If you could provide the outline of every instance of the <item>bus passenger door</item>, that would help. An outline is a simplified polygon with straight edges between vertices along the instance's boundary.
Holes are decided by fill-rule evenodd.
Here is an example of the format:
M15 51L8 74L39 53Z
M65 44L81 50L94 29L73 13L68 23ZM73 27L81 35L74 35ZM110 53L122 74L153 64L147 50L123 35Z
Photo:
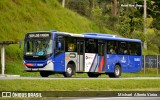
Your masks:
M77 40L77 54L78 52L77 57L78 62L77 65L78 65L76 69L77 72L83 72L84 70L84 48L85 44L84 40Z
M54 46L55 44L54 51L54 61L53 59L54 65L54 71L59 72L64 72L65 70L65 58L64 45L65 43L64 36L57 35L55 42Z
M106 50L105 49L106 47L104 42L98 42L98 72L101 73L106 72L106 61L105 63L106 59Z

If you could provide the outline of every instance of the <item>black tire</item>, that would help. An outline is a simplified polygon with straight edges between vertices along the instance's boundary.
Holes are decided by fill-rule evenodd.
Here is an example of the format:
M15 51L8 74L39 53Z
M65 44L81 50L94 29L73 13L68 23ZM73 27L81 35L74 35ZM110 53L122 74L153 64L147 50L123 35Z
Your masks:
M108 74L110 78L117 78L121 76L121 67L118 65L117 64L114 68L114 73L110 73Z
M113 78L114 77L114 73L110 73L107 75L111 78Z
M45 71L40 71L41 78L42 77L47 77L51 74L49 72Z
M88 75L89 77L94 78L98 77L100 74L91 72L89 72Z
M68 64L67 67L65 74L64 72L64 77L72 77L72 76L75 72L74 68L73 68L72 64Z

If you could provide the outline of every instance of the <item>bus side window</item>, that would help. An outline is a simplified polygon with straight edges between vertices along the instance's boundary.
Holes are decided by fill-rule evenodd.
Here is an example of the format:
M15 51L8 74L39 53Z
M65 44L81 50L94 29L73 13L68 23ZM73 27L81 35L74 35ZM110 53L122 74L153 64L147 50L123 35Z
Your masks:
M97 42L99 42L95 39L85 39L85 48L86 46L85 51L87 53L98 53L98 47L96 46L98 46Z
M134 55L134 44L131 42L128 43L129 55Z
M129 54L134 56L139 55L141 55L141 44L139 43L134 42L130 42L128 46L129 52Z
M65 40L66 40L65 45L66 43L65 47L65 51L68 52L76 52L77 48L76 39L73 37L66 37Z
M135 55L136 55L140 56L141 54L141 44L139 43L135 43Z
M114 41L108 41L107 46L107 54L117 54L117 44L116 43L118 42Z
M120 41L119 43L119 47L118 54L125 55L129 54L128 53L127 43L125 42Z

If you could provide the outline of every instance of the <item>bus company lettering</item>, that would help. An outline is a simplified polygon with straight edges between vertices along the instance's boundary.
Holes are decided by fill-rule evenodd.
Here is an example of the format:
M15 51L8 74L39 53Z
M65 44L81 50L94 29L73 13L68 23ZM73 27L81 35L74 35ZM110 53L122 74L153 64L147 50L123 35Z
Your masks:
M70 58L76 58L76 54L74 53L70 53L69 57L70 55Z
M87 53L85 57L86 60L93 60L95 56L95 54L91 54Z
M92 64L94 61L95 54L87 53L85 55L85 71L88 72L89 70L92 65Z
M88 56L86 56L86 60L89 59L94 59L92 57Z
M134 61L140 61L140 58L134 58Z

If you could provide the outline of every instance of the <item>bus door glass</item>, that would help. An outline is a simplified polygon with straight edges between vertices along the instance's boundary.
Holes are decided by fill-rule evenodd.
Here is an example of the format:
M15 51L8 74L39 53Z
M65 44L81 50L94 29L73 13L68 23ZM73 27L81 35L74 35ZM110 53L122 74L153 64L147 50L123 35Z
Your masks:
M105 63L106 60L105 59L106 57L105 56L106 52L105 47L106 49L105 44L104 42L99 42L98 45L98 72L106 72L106 68Z
M78 39L77 42L77 49L78 57L77 55L78 62L77 66L78 65L76 70L79 71L84 71L84 48L85 44L84 40Z
M57 35L55 39L54 48L54 70L57 71L65 71L65 66L64 68L65 64L65 59L64 61L65 57L64 48L65 43L64 36L58 35Z

